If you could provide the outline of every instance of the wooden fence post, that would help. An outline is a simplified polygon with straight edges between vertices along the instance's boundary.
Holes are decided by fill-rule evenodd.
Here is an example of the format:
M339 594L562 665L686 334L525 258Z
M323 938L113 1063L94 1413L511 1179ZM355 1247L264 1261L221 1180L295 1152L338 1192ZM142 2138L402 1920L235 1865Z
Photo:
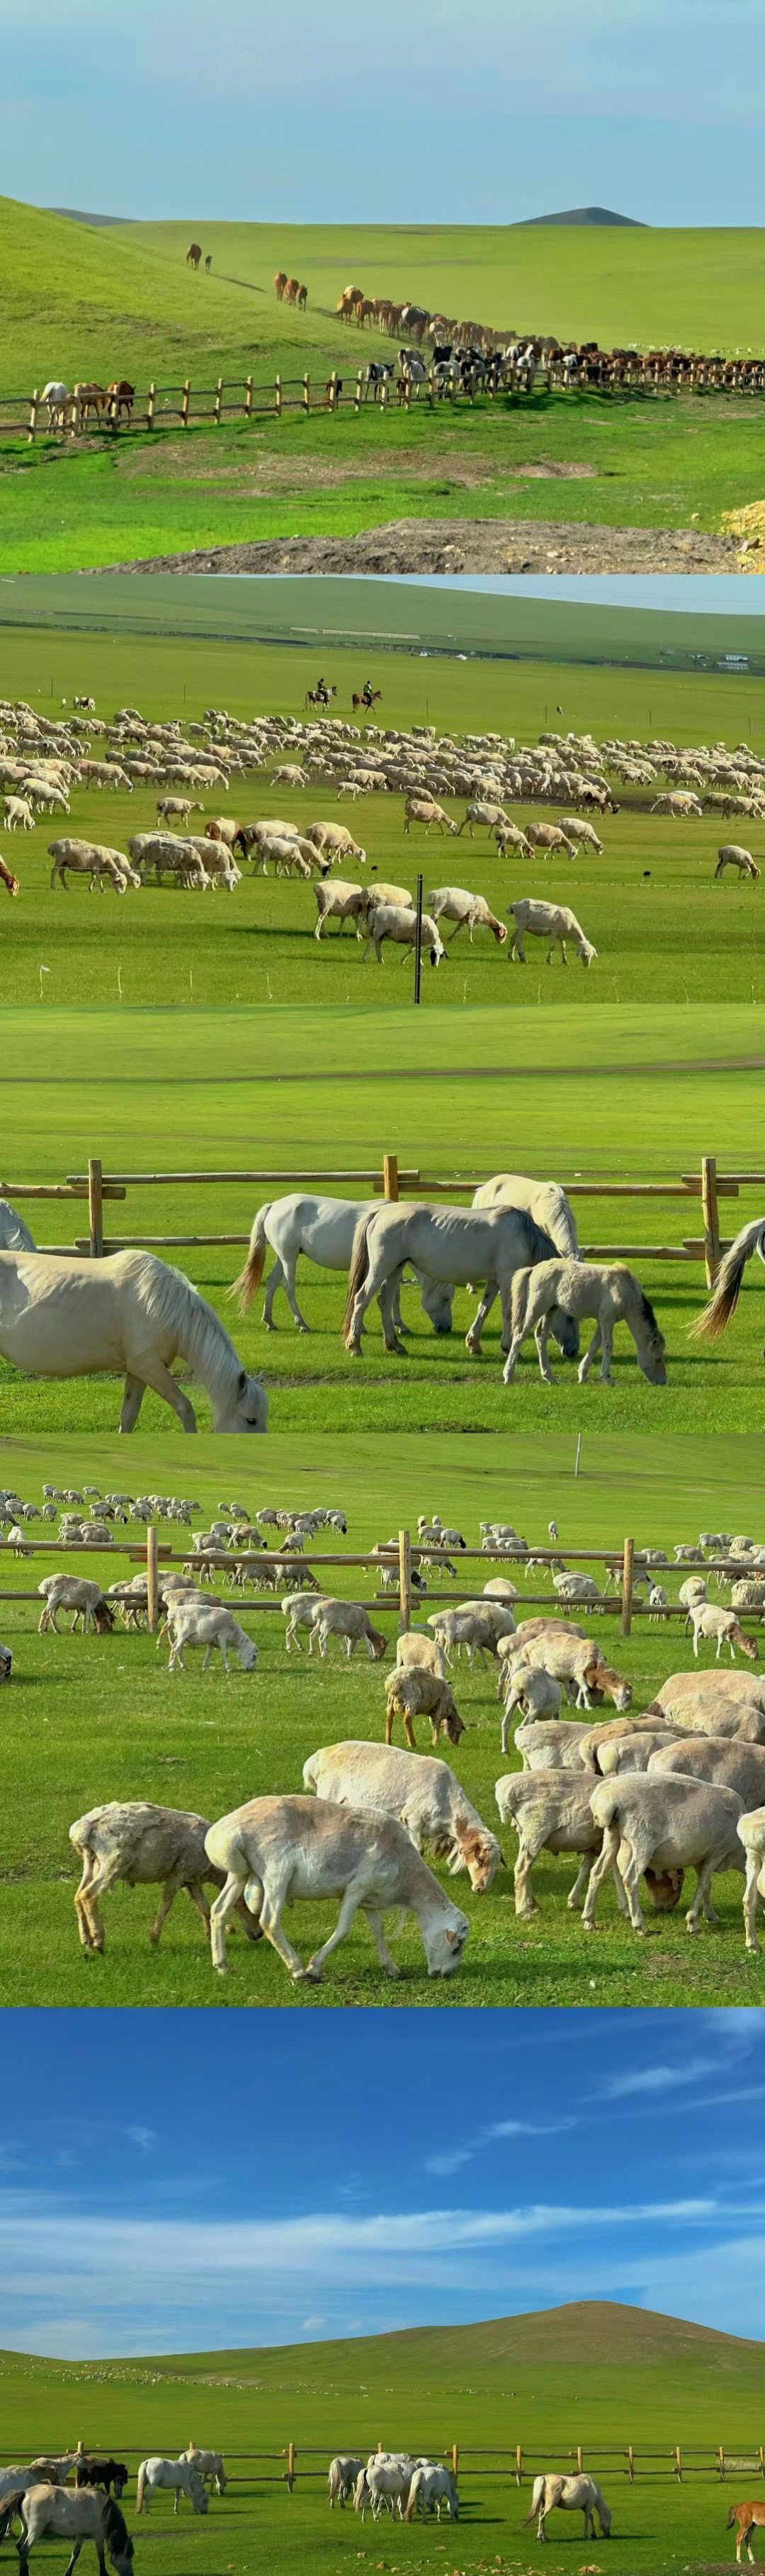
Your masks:
M385 1153L383 1160L384 1193L386 1201L399 1201L398 1158L396 1154L389 1154Z
M281 375L277 374L275 381L275 413L277 418L281 418L282 414L282 384Z
M335 369L333 368L329 382L328 405L330 412L335 412L337 408L337 374Z
M761 2475L765 2480L765 2448L761 2445L758 2452L758 2457Z
M707 1285L710 1289L715 1282L720 1262L720 1242L716 1158L704 1156L702 1160L701 1176L702 1182L702 1202L704 1229L704 1253Z
M520 2487L522 2483L523 2471L523 2446L520 2444L516 2446L516 2483Z
M310 378L308 374L304 374L302 381L302 392L301 397L303 409L307 415L310 411Z
M682 2482L682 2458L680 2446L676 2446L674 2454L675 2466L675 2472L679 2483Z
M362 397L363 372L360 368L357 373L356 383L355 406L355 410L357 414L360 412Z
M214 408L214 417L215 425L220 426L221 420L223 379L218 378L216 388Z
M290 2441L288 2449L288 2467L287 2476L288 2492L292 2493L294 2487L295 2471L295 2447L294 2442Z
M726 2472L725 2467L725 2455L724 2448L721 2444L718 2449L718 2453L719 2473L722 2481L724 2481Z
M36 388L31 398L28 434L28 442L33 443L37 427L37 418L39 403L39 393Z
M149 385L147 408L147 427L151 429L154 427L155 406L156 396L156 386L154 382Z
M246 380L245 391L245 403L244 408L245 418L250 419L252 415L253 399L253 378L251 374Z
M156 1632L158 1612L158 1575L157 1530L155 1525L149 1524L146 1533L147 1588L147 1621L150 1634Z
M411 1623L411 1545L409 1529L401 1529L399 1535L399 1633L403 1634L409 1631Z
M452 2465L455 2481L457 2481L459 2473L459 2445L455 2442L452 2448Z
M628 2475L630 2484L634 2483L634 2449L631 2444L628 2449Z
M634 1539L626 1538L624 1543L623 1564L621 1630L624 1636L630 1635L632 1622L632 1592L634 1549Z
M103 1229L102 1165L98 1158L90 1158L88 1165L88 1195L89 1211L90 1255L92 1259L103 1257L104 1248Z
M182 391L181 416L181 423L184 429L188 428L189 420L190 380L186 379Z
M577 2466L580 2473L583 2471L583 2451L581 2446L578 2446L577 2451Z

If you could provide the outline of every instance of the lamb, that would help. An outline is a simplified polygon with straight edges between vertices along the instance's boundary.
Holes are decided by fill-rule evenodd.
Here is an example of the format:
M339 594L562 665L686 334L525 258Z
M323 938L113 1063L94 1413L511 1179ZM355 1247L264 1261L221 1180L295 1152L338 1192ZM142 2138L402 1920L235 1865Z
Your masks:
M229 1671L228 1650L236 1651L242 1670L253 1672L258 1662L258 1648L236 1621L230 1609L205 1602L172 1606L168 1615L168 1628L172 1644L168 1670L185 1669L183 1649L187 1646L205 1646L203 1673L208 1670L214 1648L218 1648L222 1656L225 1673Z
M698 1658L699 1638L717 1638L716 1660L719 1662L722 1643L727 1642L733 1664L737 1648L751 1663L758 1659L757 1640L747 1636L740 1626L736 1610L701 1603L690 1606L689 1614L693 1635L693 1655Z
M442 887L434 890L428 897L428 912L436 924L443 918L454 921L456 926L452 936L452 945L461 928L468 928L470 945L473 944L474 930L478 927L488 927L499 945L505 944L508 935L506 928L492 912L484 897L456 887Z
M9 831L20 828L24 830L35 830L34 815L30 804L26 798L8 795L3 798L3 817L4 825Z
M387 939L401 946L416 946L418 931L418 919L416 911L402 906L379 903L374 892L368 898L365 919L367 940L364 952L365 963L373 947L377 962L382 962L382 946ZM436 922L424 911L420 919L421 947L428 955L432 966L437 967L446 954Z
M446 1860L452 1875L466 1867L474 1895L486 1892L503 1860L499 1843L465 1795L449 1766L439 1759L354 1740L325 1747L310 1756L303 1767L303 1786L333 1803L396 1817L421 1855L429 1845L436 1857Z
M58 1634L57 1615L58 1610L71 1610L73 1614L73 1632L81 1619L84 1634L92 1627L100 1634L113 1632L115 1614L99 1583L63 1574L53 1574L43 1579L37 1588L44 1601L38 1628L40 1636L50 1630Z
M741 1816L739 1820L737 1830L746 1854L746 1874L744 1896L744 1912L746 1947L749 1952L757 1951L756 1922L758 1893L765 1904L765 1805Z
M325 923L332 917L336 917L338 922L338 935L342 935L344 923L348 920L359 922L366 910L368 899L367 890L340 879L331 882L319 881L314 886L318 917L314 937L317 941L321 939Z
M588 967L597 957L597 950L587 939L573 912L568 908L529 898L523 898L508 906L508 914L512 915L514 923L508 955L509 963L515 958L522 964L527 963L523 943L527 934L545 939L549 943L546 963L551 964L556 945L560 944L563 965L567 965L566 940L572 941L583 966Z
M632 1689L605 1661L600 1648L594 1639L557 1634L553 1627L522 1643L520 1662L532 1668L544 1668L565 1685L567 1697L579 1708L591 1709L602 1696L609 1696L620 1714L632 1706Z
M562 1697L562 1684L543 1668L531 1669L522 1662L512 1674L505 1702L501 1733L502 1753L507 1754L510 1727L516 1710L520 1708L523 1718L535 1721L550 1720L559 1722Z
M306 1590L288 1593L282 1603L282 1611L287 1623L285 1634L285 1651L290 1652L293 1642L301 1652L298 1632L299 1628L312 1629L319 1611L324 1605L324 1596L314 1594Z
M385 1743L391 1745L394 1719L397 1715L402 1718L408 1744L412 1752L417 1751L413 1720L420 1713L430 1718L432 1743L437 1744L439 1732L443 1732L455 1747L466 1729L455 1704L449 1683L434 1672L423 1666L405 1667L398 1665L387 1680Z
M590 1798L593 1820L603 1830L603 1848L592 1869L582 1917L584 1929L593 1930L599 1889L611 1871L622 1885L633 1930L643 1936L646 1926L639 1899L640 1877L649 1872L679 1875L681 1892L683 1875L689 1865L697 1868L697 1887L685 1920L688 1933L696 1934L701 1908L712 1925L718 1921L711 1904L710 1889L714 1871L744 1868L736 1829L745 1804L733 1791L680 1776L624 1775L598 1783Z
M761 871L755 863L751 853L741 845L723 845L719 850L714 875L715 880L720 879L728 866L735 867L739 877L744 876L753 880L759 880Z
M590 1865L602 1848L602 1826L593 1818L589 1782L564 1770L506 1774L496 1782L495 1796L501 1820L514 1826L520 1840L514 1874L516 1915L530 1921L539 1908L531 1883L532 1866L543 1849L556 1854L573 1853L580 1856L580 1867L567 1899L568 1910L577 1910L582 1899ZM617 1880L617 1894L621 1910L626 1910Z
M359 1814L315 1797L258 1798L212 1825L204 1840L208 1858L227 1873L226 1884L213 1908L211 1922L213 1964L220 1974L226 1971L226 1926L241 1896L294 1979L320 1980L325 1960L351 1929L357 1910L365 1911L381 1963L389 1977L399 1973L383 1937L381 1913L397 1904L417 1914L430 1976L451 1974L460 1964L470 1929L466 1918L450 1901L400 1825L391 1818ZM336 1929L305 1966L280 1927L286 1901L322 1900L334 1894L342 1899Z
M411 1629L398 1636L396 1647L396 1666L398 1670L424 1670L434 1675L441 1681L446 1680L446 1665L442 1647L436 1638L418 1629Z
M176 1894L185 1887L209 1937L209 1909L204 1883L211 1880L219 1889L224 1883L224 1873L208 1861L205 1848L208 1820L193 1813L164 1808L147 1802L113 1802L95 1808L70 1825L69 1838L83 1862L83 1875L74 1900L81 1943L85 1950L103 1953L106 1939L98 1907L105 1894L121 1879L129 1885L162 1885L163 1892L158 1912L149 1934L150 1944L156 1947ZM249 1939L258 1935L244 1904L239 1909Z
M380 1660L387 1652L387 1638L373 1626L364 1605L323 1596L317 1604L317 1616L311 1627L309 1654L313 1652L314 1637L318 1637L319 1649L322 1660L326 1658L330 1635L345 1639L346 1654L349 1660L357 1645L364 1642L369 1660Z

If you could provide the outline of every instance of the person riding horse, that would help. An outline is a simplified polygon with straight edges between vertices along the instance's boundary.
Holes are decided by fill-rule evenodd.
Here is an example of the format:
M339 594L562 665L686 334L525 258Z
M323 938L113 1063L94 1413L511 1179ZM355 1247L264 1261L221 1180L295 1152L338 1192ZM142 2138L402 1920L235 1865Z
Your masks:
M329 704L329 692L327 683L322 674L318 680L316 685L315 696L316 702L320 703L326 706Z
M373 704L375 694L373 690L371 681L367 679L364 684L361 695L363 705L368 708Z

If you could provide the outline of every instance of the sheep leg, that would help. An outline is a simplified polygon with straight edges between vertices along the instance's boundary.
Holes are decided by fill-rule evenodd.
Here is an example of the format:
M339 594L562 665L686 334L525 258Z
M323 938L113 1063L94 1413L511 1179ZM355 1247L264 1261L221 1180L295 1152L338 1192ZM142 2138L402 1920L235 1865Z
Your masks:
M78 1892L91 1940L83 1945L103 1954L105 1946L105 1934L99 1911L99 1902L118 1880L121 1872L120 1856L115 1854L101 1865L96 1861L89 1884L84 1895L82 1885ZM82 1915L78 1906L78 1914L81 1922Z
M531 1919L540 1908L531 1886L531 1869L543 1845L540 1840L531 1846L521 1841L514 1871L515 1907L516 1915L523 1919Z
M689 1934L695 1934L698 1930L700 1912L703 1907L706 1918L715 1926L719 1923L719 1918L711 1905L710 1888L716 1860L715 1855L708 1855L698 1869L696 1890L690 1907L686 1915L686 1929Z
M605 1831L601 1850L591 1868L587 1893L582 1914L582 1926L588 1930L593 1929L598 1895L603 1882L615 1866L620 1851L621 1829L616 1821Z
M299 1965L299 1973L314 1982L320 1981L325 1960L350 1931L356 1914L363 1900L363 1891L358 1872L344 1891L335 1930L310 1960L304 1972Z
M226 1929L229 1918L244 1895L247 1882L246 1873L232 1871L228 1875L223 1888L211 1907L210 1919L212 1966L221 1974L227 1973L226 1941Z
M746 1876L743 1903L746 1946L748 1952L757 1952L756 1923L759 1873L758 1866L758 1856L749 1854L747 1858Z
M158 1946L162 1930L181 1882L177 1877L172 1877L165 1882L156 1918L150 1929L149 1940L152 1947Z
M585 1884L590 1870L591 1855L588 1851L582 1858L578 1872L567 1899L567 1905L569 1910L578 1910L583 1900Z
M382 1917L377 1909L365 1908L366 1916L382 1967L388 1976L397 1978L400 1972L386 1945L383 1928ZM411 1836L417 1847L415 1836Z
M98 1916L94 1915L95 1929L91 1926L88 1901L97 1866L95 1856L91 1851L86 1850L83 1860L83 1871L81 1881L74 1898L74 1902L78 1928L81 1944L87 1950L97 1947L96 1932L98 1928Z

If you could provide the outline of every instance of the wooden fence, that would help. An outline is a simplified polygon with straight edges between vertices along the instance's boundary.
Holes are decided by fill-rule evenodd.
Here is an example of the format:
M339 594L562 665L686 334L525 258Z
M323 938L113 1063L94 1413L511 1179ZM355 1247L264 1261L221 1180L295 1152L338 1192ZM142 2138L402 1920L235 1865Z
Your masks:
M91 1157L85 1174L71 1175L59 1185L0 1180L0 1197L16 1201L82 1202L88 1206L89 1234L76 1237L73 1245L40 1246L40 1250L85 1252L94 1258L125 1248L170 1249L211 1245L234 1246L248 1243L248 1232L140 1235L130 1232L104 1236L104 1202L125 1200L129 1189L252 1187L267 1192L298 1188L346 1193L356 1189L394 1201L411 1194L430 1200L471 1195L488 1172L456 1173L434 1177L401 1166L396 1153L385 1153L381 1164L361 1170L303 1171L299 1170L105 1173L100 1158ZM653 1181L565 1180L562 1184L571 1200L700 1201L704 1233L672 1243L602 1243L582 1245L582 1256L596 1261L704 1262L707 1285L713 1286L722 1256L733 1238L720 1236L719 1201L737 1198L742 1188L765 1187L765 1172L719 1173L715 1156L703 1156L699 1172Z
M403 1527L395 1544L359 1553L316 1551L310 1546L296 1555L287 1532L280 1536L270 1554L246 1544L207 1550L197 1558L190 1530L188 1546L179 1551L160 1538L155 1524L148 1524L143 1534L112 1539L109 1549L90 1540L32 1539L24 1527L23 1548L29 1556L92 1555L103 1569L121 1556L146 1568L148 1626L153 1633L157 1626L160 1567L187 1566L224 1571L237 1564L252 1572L254 1580L280 1558L305 1565L306 1572L325 1567L398 1572L398 1585L376 1593L361 1605L370 1610L386 1608L397 1613L400 1633L410 1629L412 1609L412 1571L422 1560L438 1569L434 1548ZM581 1605L588 1610L619 1617L622 1635L630 1636L634 1617L649 1617L665 1623L688 1618L685 1606L672 1602L653 1614L634 1589L638 1578L648 1570L643 1555L629 1535L617 1550L541 1547L528 1550L535 1567L559 1566L562 1554L579 1565L603 1566L614 1585L614 1597L602 1592L600 1603ZM459 1549L460 1568L477 1561L485 1571L491 1563L520 1569L528 1562L525 1554L498 1545L491 1549ZM706 1574L719 1573L737 1580L746 1570L741 1558L705 1557L700 1549L695 1560ZM237 1598L238 1609L282 1614L280 1595L255 1591L250 1599ZM546 1609L559 1616L566 1606L557 1594L523 1593L523 1610ZM0 1601L38 1601L37 1591L0 1589ZM427 1599L433 1603L455 1600L454 1589L433 1589L428 1578ZM0 1538L0 1557L17 1552L8 1537ZM760 1614L741 1612L741 1627Z
M410 2456L440 2457L450 2465L456 2478L475 2464L479 2477L521 2487L541 2473L567 2469L620 2475L630 2484L681 2483L696 2476L720 2485L733 2473L765 2477L765 2447L755 2442L735 2446L678 2444L655 2450L632 2444L603 2444L594 2439L575 2445L565 2438L553 2451L529 2450L522 2444L480 2447L453 2440L436 2449L431 2443L411 2444ZM365 2460L388 2446L364 2433L353 2440L343 2437L335 2446L289 2442L275 2450L225 2451L227 2488L279 2483L292 2493L296 2485L316 2482L326 2486L330 2457L343 2452ZM151 2443L131 2445L109 2432L108 2439L127 2463L141 2461ZM166 2439L164 2446L166 2456L179 2457L186 2445ZM100 2446L102 2451L108 2440L104 2433ZM246 2464L237 2470L230 2463Z

